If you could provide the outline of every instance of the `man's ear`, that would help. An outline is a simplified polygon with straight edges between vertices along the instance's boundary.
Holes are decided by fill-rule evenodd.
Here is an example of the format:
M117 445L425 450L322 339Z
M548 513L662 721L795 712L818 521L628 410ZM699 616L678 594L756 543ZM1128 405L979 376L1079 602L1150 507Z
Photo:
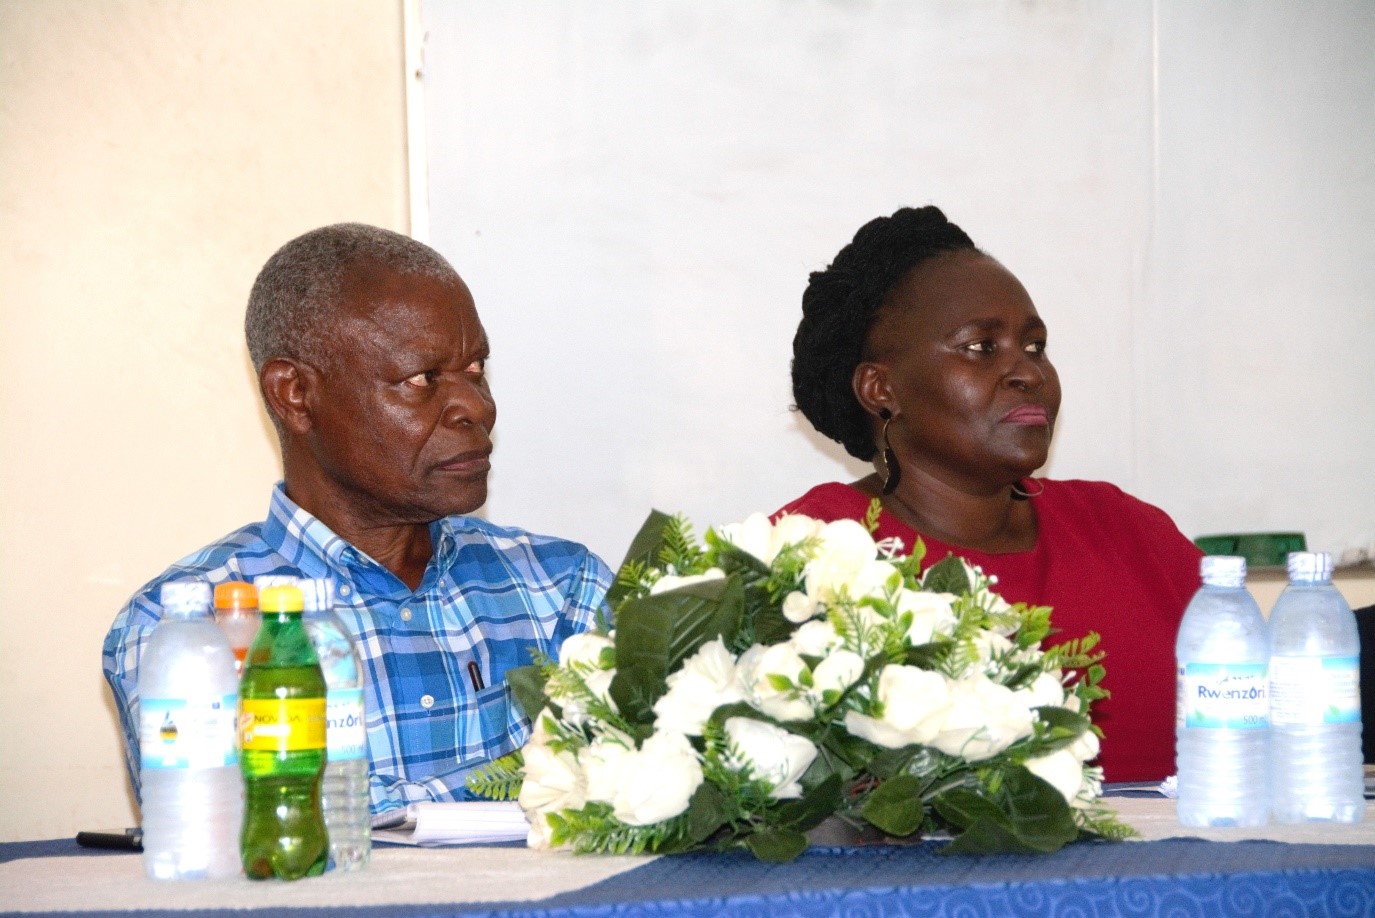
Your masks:
M884 364L872 362L861 362L856 367L852 376L852 389L859 403L868 414L879 417L881 409L886 409L896 415L889 378L888 367Z
M260 384L266 404L284 430L299 435L307 433L312 426L311 409L313 389L318 383L318 375L311 367L288 358L273 358L265 363L260 373Z

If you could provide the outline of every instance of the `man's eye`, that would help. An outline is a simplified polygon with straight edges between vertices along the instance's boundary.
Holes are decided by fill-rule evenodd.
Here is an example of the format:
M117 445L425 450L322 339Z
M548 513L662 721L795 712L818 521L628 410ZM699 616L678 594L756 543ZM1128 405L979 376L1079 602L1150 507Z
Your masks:
M963 346L963 350L981 354L991 354L995 352L996 348L994 344L991 340L982 340L969 343Z
M429 370L412 375L405 380L406 385L416 388L429 388L433 385L437 376L437 371Z
M1023 349L1028 353L1036 355L1044 354L1047 348L1047 342L1043 340L1028 343Z
M465 370L466 374L479 376L484 375L487 358L480 358L469 364Z

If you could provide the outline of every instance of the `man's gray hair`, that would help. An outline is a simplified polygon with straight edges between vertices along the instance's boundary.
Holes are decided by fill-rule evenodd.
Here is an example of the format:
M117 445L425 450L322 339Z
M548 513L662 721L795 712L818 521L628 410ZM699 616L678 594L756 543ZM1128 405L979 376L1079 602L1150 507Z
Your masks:
M331 312L345 294L344 281L351 268L363 264L377 264L401 275L415 275L446 281L458 279L453 267L437 252L426 245L401 234L365 224L343 223L312 230L288 242L269 258L252 286L245 318L245 330L249 352L255 369L260 372L267 361L279 357L319 361L318 349Z

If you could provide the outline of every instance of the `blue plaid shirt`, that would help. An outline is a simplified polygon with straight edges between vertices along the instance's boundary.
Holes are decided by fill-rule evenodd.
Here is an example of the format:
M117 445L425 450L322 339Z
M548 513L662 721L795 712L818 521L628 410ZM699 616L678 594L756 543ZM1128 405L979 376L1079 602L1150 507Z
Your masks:
M460 515L431 523L434 554L416 591L291 501L278 483L265 522L251 524L183 559L141 589L117 615L103 647L103 668L114 695L123 728L127 764L135 792L139 791L137 666L161 614L159 587L170 579L201 578L213 584L271 574L331 578L337 585L337 612L355 640L365 673L371 802L374 815L416 801L465 799L464 778L472 769L519 747L529 734L529 722L512 699L503 677L508 669L529 664L536 649L554 658L563 640L594 625L612 577L607 566L584 546ZM481 677L477 687L468 664L475 663Z

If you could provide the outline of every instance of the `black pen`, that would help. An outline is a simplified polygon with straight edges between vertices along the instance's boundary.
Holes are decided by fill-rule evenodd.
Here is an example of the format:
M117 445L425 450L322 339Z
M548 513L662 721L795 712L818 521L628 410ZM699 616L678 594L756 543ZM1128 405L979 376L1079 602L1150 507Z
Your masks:
M482 691L485 687L480 668L476 661L470 661L467 665L468 674L475 691Z
M142 840L143 834L141 828L130 828L119 832L111 831L103 832L81 831L76 834L76 843L82 847L100 849L123 850L138 852L143 851Z

